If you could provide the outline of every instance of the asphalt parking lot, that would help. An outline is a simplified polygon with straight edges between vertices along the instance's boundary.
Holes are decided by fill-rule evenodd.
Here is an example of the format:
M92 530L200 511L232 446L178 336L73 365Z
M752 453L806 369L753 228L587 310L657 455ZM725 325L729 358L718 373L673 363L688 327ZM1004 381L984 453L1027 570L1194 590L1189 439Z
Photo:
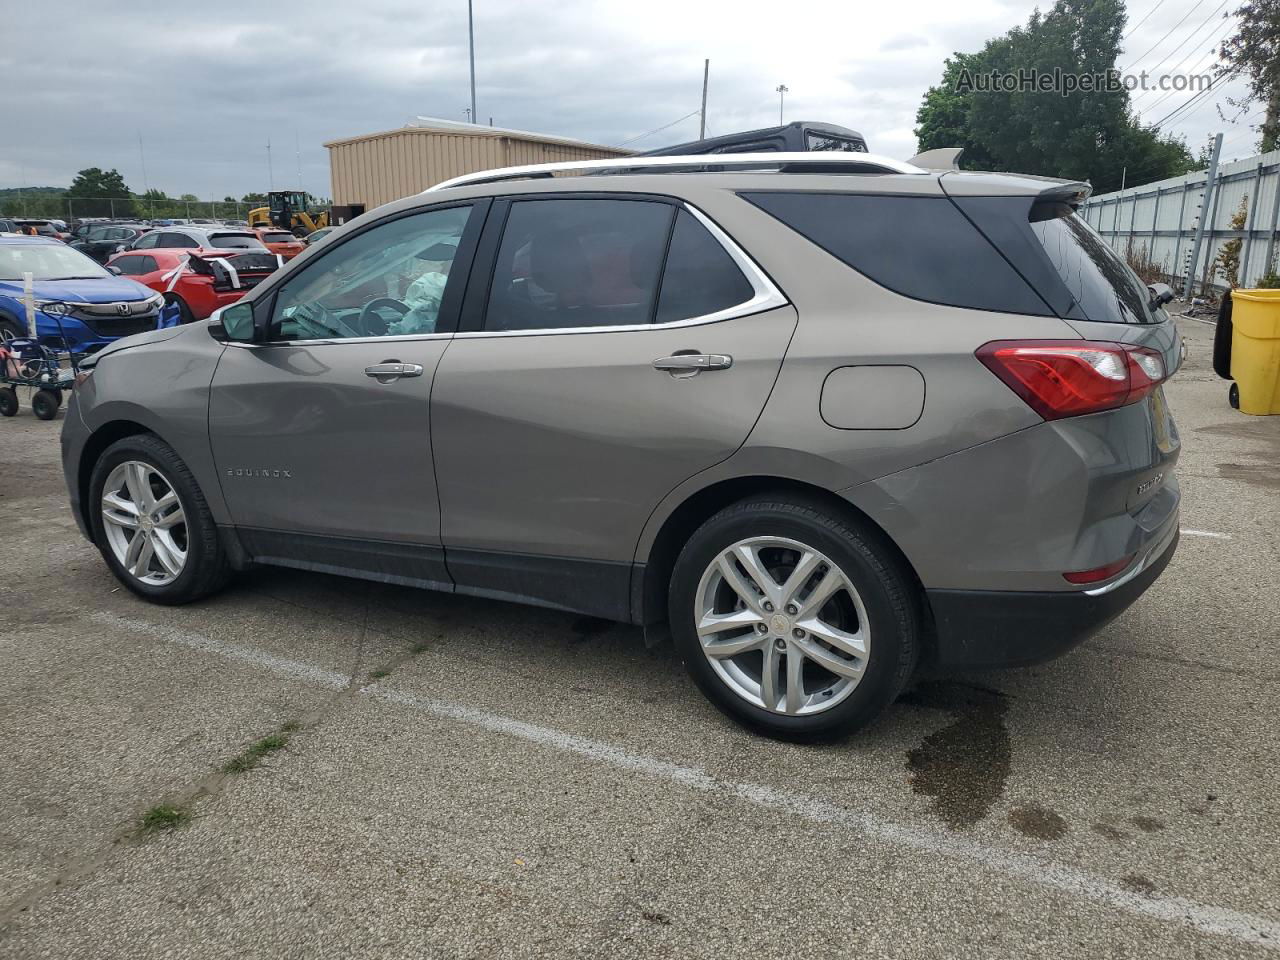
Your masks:
M1185 320L1192 358L1166 390L1182 436L1183 537L1177 557L1151 592L1100 636L1061 660L1034 669L919 683L870 730L841 744L807 748L756 738L726 721L688 683L669 645L647 649L637 629L557 613L286 570L257 569L215 599L180 609L146 605L119 587L70 519L58 463L58 425L22 415L0 422L0 777L0 957L963 957L1239 957L1280 953L1280 602L1280 421L1236 414L1208 364L1212 327Z

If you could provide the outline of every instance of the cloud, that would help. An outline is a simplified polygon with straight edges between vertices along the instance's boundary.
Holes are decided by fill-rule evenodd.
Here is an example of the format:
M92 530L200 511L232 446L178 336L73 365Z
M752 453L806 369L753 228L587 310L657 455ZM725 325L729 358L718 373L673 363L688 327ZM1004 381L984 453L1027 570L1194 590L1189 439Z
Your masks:
M9 5L0 68L10 80L0 91L0 111L5 116L6 150L0 160L0 186L65 184L84 166L116 167L135 190L143 187L141 136L148 186L213 198L297 185L322 196L330 193L326 140L393 128L420 114L461 120L469 103L466 6L458 0L280 0L217 10L201 5L111 4L64 0ZM696 116L647 137L643 135L699 108L703 57L712 59L707 125L714 135L778 122L778 83L787 84L786 118L837 122L863 132L874 151L904 157L916 152L911 129L922 94L941 76L943 58L956 50L971 50L1027 18L1036 0L974 0L960 9L942 0L918 0L905 32L901 10L879 5L664 0L638 5L578 0L535 4L513 0L474 0L479 119L499 125L614 144L633 139L640 150L696 138ZM1130 42L1145 49L1186 12L1159 10ZM54 62L36 69L20 52L55 50Z

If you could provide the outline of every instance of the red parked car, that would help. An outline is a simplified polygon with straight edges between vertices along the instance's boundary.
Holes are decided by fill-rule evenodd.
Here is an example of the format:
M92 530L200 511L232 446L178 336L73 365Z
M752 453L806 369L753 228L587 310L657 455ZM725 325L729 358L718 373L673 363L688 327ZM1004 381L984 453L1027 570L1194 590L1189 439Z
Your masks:
M178 304L182 323L206 319L218 308L235 302L278 268L281 262L277 255L264 250L188 249L153 248L126 251L116 255L107 262L107 267L165 295L166 302Z
M285 260L289 260L303 252L307 248L302 240L288 231L277 228L252 228L254 232L267 249L282 256Z

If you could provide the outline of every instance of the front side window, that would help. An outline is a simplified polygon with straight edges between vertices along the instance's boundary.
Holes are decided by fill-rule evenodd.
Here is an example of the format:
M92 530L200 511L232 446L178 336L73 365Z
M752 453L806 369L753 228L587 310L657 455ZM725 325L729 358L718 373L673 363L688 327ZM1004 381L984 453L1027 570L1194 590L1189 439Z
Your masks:
M511 205L496 261L486 313L485 330L503 331L644 325L652 321L663 260L676 208L653 200L572 199L520 200Z
M144 258L140 256L133 256L123 255L114 259L110 265L115 267L122 275L129 276L138 275L145 272L142 268L142 262Z
M372 228L344 243L303 270L282 287L276 299L270 339L283 341L425 334L434 333L449 276L471 211L471 206L459 206L407 216Z
M141 235L133 245L133 249L147 249L156 247L162 234L152 233Z

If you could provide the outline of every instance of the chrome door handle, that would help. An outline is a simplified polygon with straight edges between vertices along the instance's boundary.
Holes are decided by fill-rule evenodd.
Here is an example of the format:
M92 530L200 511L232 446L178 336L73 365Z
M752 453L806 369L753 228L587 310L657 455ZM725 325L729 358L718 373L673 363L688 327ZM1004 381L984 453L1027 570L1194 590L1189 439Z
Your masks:
M364 368L365 375L385 383L404 377L417 377L423 375L424 369L421 364L411 363L404 363L397 361L387 361Z
M721 370L730 368L734 362L732 356L720 354L678 354L653 360L653 365L655 369L673 372L697 373L703 370Z

